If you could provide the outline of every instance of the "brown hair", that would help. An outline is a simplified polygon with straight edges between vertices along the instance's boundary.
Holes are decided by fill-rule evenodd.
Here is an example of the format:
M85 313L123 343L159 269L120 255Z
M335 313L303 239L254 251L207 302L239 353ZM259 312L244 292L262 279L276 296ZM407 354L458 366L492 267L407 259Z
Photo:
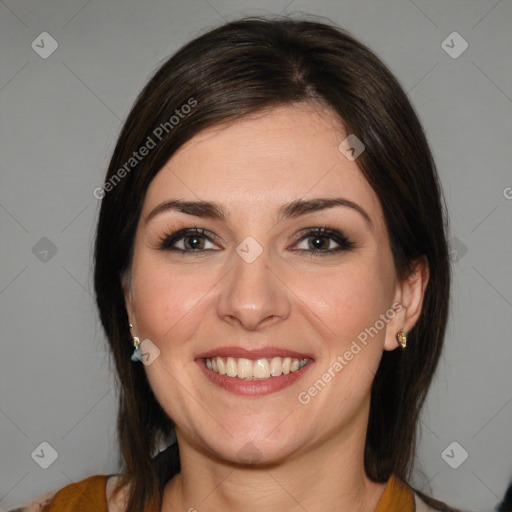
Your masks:
M122 460L121 485L131 483L131 492L127 512L143 511L145 501L156 499L160 504L163 487L180 469L177 443L152 460L159 435L170 436L174 425L158 403L148 383L143 365L133 363L130 358L133 348L120 278L130 269L135 233L145 195L150 182L181 145L203 129L275 106L307 101L324 104L338 114L348 133L355 134L365 145L365 150L358 158L359 167L379 198L389 233L396 271L399 278L407 277L415 261L425 255L430 269L430 278L426 289L421 316L409 334L407 350L384 353L373 384L365 454L365 466L368 478L384 483L392 473L403 479L409 478L416 446L416 430L419 414L440 356L448 316L450 272L443 199L435 166L426 138L414 110L396 79L374 53L343 30L323 23L286 19L245 18L216 28L188 43L161 66L139 95L122 129L108 169L98 224L95 251L95 292L101 320L116 364L119 388L118 435ZM147 143L150 137L156 146L131 169L126 166L134 152Z

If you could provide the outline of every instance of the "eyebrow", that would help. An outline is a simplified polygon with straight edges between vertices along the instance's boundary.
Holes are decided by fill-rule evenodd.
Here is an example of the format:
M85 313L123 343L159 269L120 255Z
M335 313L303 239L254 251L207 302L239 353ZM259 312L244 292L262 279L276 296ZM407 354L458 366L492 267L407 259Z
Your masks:
M369 215L362 207L352 201L342 198L314 198L316 199L304 200L300 199L292 202L281 207L278 212L278 222L290 218L295 218L306 214L340 206L349 208L359 213L365 220L371 229L373 225ZM147 216L144 223L147 223L156 216L164 212L171 211L176 211L198 217L215 219L224 221L227 217L225 209L220 205L216 203L207 201L192 201L170 200L157 205Z

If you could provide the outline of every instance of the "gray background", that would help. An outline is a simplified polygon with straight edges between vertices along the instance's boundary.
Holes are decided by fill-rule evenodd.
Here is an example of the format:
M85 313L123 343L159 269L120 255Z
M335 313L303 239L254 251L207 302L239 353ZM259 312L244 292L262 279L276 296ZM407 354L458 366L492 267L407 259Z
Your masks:
M414 484L459 508L491 511L512 478L512 352L511 201L512 114L512 1L455 0L315 1L182 0L178 1L64 0L0 0L0 232L0 332L1 336L0 467L0 506L4 511L46 492L93 474L116 473L115 413L116 401L113 376L92 297L91 250L99 203L91 191L101 184L120 126L141 87L163 59L194 37L223 22L245 14L308 13L333 20L375 50L403 84L421 118L435 154L450 211L454 272L453 305L445 353L423 415L423 429ZM59 43L56 51L44 60L31 46L32 40L47 52L51 42L40 33L47 32ZM445 51L459 52L464 41L448 36L456 30L470 46L456 59ZM52 461L52 450L41 442L48 442L59 455L46 470L39 466Z

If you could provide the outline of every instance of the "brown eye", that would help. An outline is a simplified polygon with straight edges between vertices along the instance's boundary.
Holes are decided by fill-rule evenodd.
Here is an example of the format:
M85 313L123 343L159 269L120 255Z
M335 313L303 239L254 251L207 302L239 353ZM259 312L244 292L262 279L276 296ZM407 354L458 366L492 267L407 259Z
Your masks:
M316 253L328 254L351 249L355 244L351 241L344 234L337 230L333 230L328 228L318 228L307 231L299 240L299 244L303 244L303 247L299 247L295 250L302 251L306 251ZM337 245L333 247L333 243Z
M215 246L208 235L206 235L207 231L203 229L195 228L186 228L167 235L161 239L159 247L163 250L179 251L183 253L190 252L212 250L220 250L218 249L214 249ZM208 247L207 244L211 244L212 247Z

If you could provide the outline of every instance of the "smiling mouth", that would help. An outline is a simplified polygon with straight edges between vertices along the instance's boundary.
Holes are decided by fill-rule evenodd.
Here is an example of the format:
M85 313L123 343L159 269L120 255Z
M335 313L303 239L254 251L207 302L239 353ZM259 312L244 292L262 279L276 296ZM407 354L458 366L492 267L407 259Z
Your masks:
M287 357L260 358L253 360L245 358L223 357L204 358L205 365L208 369L217 374L236 379L249 380L266 380L296 372L303 368L310 360L306 358L302 359Z

